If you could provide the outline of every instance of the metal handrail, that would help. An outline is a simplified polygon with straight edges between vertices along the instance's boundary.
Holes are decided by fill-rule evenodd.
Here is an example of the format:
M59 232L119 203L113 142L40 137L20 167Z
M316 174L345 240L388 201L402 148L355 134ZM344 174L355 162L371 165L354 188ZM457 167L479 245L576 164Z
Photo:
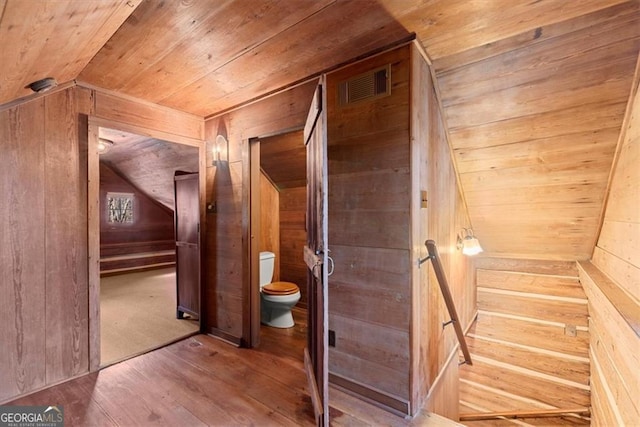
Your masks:
M464 356L464 363L472 365L471 358L461 325L460 324L456 309L440 259L438 253L435 242L434 240L428 240L424 243L427 248L429 256L418 261L420 265L428 260L431 260L437 280L450 316L450 321L443 323L443 327L449 324L453 324L456 335L460 345L460 348Z

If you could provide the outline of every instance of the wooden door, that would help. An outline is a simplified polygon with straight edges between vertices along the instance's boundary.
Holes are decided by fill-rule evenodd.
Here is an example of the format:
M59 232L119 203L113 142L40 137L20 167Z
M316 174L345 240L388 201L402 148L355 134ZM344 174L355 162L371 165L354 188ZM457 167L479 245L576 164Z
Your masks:
M328 214L327 195L328 179L327 169L326 114L323 110L324 102L323 90L325 78L322 78L316 90L304 130L304 139L307 149L307 243L304 249L304 258L308 268L308 346L304 352L305 367L309 381L309 386L318 426L328 426L329 419L328 406L328 314L327 306L328 294L327 286L328 282L327 262L328 256Z
M200 245L199 232L200 224L199 201L199 173L192 173L176 172L174 177L175 203L174 217L175 221L176 256L177 318L182 318L185 312L198 318L200 300L199 296L200 286Z

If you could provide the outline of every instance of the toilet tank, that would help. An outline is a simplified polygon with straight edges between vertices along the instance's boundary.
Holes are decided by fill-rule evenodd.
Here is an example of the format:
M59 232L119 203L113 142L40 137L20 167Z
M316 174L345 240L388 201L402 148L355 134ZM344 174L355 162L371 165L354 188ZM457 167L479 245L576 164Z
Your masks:
M274 270L275 258L275 254L271 252L260 252L260 269L259 273L260 285L261 289L265 285L271 283L273 275Z

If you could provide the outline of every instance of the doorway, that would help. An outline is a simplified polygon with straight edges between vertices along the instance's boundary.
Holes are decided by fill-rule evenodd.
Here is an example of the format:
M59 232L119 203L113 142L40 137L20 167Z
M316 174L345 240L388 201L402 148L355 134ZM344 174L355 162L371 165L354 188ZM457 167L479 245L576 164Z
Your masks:
M306 167L307 159L302 128L266 137L257 138L250 140L251 170L251 205L252 233L255 237L251 253L252 277L252 293L256 308L253 321L259 323L261 309L259 288L260 254L268 252L273 253L273 275L270 282L283 282L294 283L300 290L300 299L292 309L292 313L295 324L290 328L278 328L261 324L256 328L258 332L253 344L259 342L261 347L289 354L301 361L303 349L307 342L308 333L307 322L307 268L303 258L303 249L306 242L307 171Z
M163 346L199 332L200 328L198 310L191 310L185 315L179 304L179 289L176 270L180 263L176 249L179 245L175 235L176 217L176 174L199 173L200 151L196 145L175 143L130 131L120 130L107 126L95 126L98 151L94 169L99 177L99 187L92 192L90 183L89 199L97 198L97 208L93 219L99 223L98 239L89 243L99 258L98 287L95 297L100 326L92 323L95 331L99 326L99 366L104 367ZM198 187L196 183L195 219L199 220ZM193 282L194 294L199 296L199 281Z
M248 256L248 268L244 269L245 280L243 290L247 296L243 318L246 327L243 336L250 348L259 345L261 332L261 320L270 325L286 325L292 323L290 319L281 323L283 313L268 307L267 302L276 303L282 301L277 299L267 300L274 295L290 296L280 291L289 290L290 286L273 283L266 298L264 292L273 278L271 272L261 279L261 252L268 237L262 237L262 222L279 225L288 218L297 218L300 224L305 224L299 252L294 249L291 259L298 260L306 276L302 290L307 296L307 308L306 344L303 348L303 360L316 421L318 425L328 426L329 415L328 408L328 279L333 263L329 256L328 241L328 194L327 115L323 107L326 103L324 75L316 88L303 130L293 131L274 135L280 142L267 149L271 142L267 137L253 138L248 141L248 156L245 176L250 185L244 187L243 199L248 201L248 209L242 212L247 221L244 230L243 248ZM290 187L299 188L303 196L298 198L297 206L303 207L296 216L281 215L282 206L288 205L280 202L279 179L269 176L269 168L274 176L281 175L282 182L298 184ZM278 197L278 221L273 220L276 210L271 208L272 215L264 214L261 182L275 187ZM283 281L281 262L274 269ZM285 247L282 240L283 233L279 232L279 251ZM268 155L270 151L277 155L270 166ZM261 312L269 313L268 319L261 319ZM277 321L271 319L275 310Z

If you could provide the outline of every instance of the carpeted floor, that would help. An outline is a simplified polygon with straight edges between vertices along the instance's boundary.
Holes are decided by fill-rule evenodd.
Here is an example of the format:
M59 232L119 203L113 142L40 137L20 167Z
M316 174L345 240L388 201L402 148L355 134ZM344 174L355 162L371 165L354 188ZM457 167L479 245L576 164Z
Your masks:
M117 362L167 344L198 330L198 321L188 319L176 320L176 301L175 268L162 269L105 277L101 278L100 306L101 334L101 365L103 366Z

